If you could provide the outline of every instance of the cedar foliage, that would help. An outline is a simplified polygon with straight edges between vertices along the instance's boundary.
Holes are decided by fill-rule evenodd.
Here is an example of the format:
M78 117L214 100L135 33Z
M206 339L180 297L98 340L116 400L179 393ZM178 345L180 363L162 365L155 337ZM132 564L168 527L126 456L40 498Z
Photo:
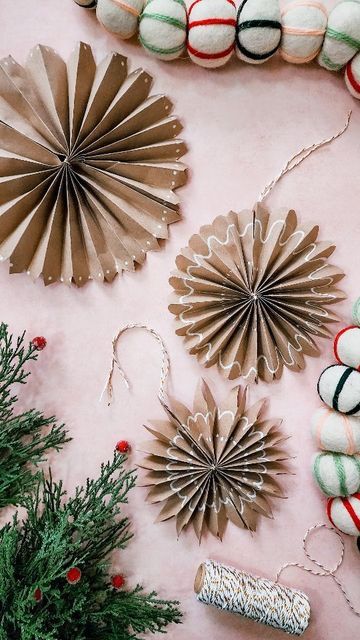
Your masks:
M6 324L0 323L0 508L13 504L18 505L22 504L24 496L36 487L40 473L37 466L44 461L49 450L54 449L58 452L67 440L64 425L58 425L54 417L47 418L39 411L31 409L19 414L15 412L18 398L14 390L15 385L21 385L25 384L30 373L24 367L31 361L36 361L38 357L37 349L32 343L25 345L25 333L15 339L9 332Z
M177 607L178 603L158 599L156 593L145 594L139 585L130 590L111 588L109 557L113 549L124 549L132 537L129 520L121 514L121 506L126 503L128 493L135 483L134 472L123 469L126 456L115 454L113 460L102 465L99 477L76 489L74 497L67 497L62 485L42 475L35 493L27 495L24 502L27 513L26 519L21 524L17 513L12 521L0 530L0 640L137 640L140 634L148 632L163 632L170 622L180 622L181 615ZM69 584L66 579L67 571L75 566L81 570L81 580L76 584ZM34 595L39 588L42 595L41 601L37 602Z

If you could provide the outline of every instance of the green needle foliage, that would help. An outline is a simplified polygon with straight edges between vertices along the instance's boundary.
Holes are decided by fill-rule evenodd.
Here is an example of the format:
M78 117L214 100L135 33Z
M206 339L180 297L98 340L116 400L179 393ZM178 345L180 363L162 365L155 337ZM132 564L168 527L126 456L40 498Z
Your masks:
M132 536L129 529L129 519L121 515L121 505L127 502L127 494L136 482L134 472L123 469L126 456L115 454L112 461L102 465L99 477L95 480L88 479L85 486L77 488L74 496L66 499L62 484L42 477L36 492L26 498L27 519L20 524L17 516L0 530L0 640L137 640L140 634L148 632L163 632L170 622L180 622L181 615L175 602L159 600L154 592L146 595L140 586L130 590L112 588L109 573L109 555L115 549L124 549ZM69 584L66 578L68 570L75 567L81 570L81 579L75 584ZM35 595L40 589L41 599L37 602Z
M15 408L18 398L14 391L14 385L25 384L29 375L24 366L30 361L37 360L38 355L36 347L31 343L25 346L24 333L16 339L10 335L6 324L0 323L0 509L10 504L17 505L21 504L25 494L33 490L37 484L40 472L36 469L37 465L46 459L46 453L51 449L60 450L64 443L68 441L63 425L57 425L54 417L47 418L40 412L32 409L20 414L15 414Z

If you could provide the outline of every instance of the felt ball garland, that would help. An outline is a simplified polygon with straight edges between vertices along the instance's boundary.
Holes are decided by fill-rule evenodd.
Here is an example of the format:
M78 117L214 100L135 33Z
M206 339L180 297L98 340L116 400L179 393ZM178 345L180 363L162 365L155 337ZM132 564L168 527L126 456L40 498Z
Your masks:
M279 0L241 0L237 10L235 0L194 0L188 8L184 0L146 0L145 5L143 0L73 0L85 9L97 9L96 14L99 21L106 29L124 39L130 38L138 32L139 41L149 54L163 60L173 60L183 55L187 49L190 60L203 67L214 68L222 66L229 61L234 50L240 60L252 64L258 64L268 61L279 48L282 59L293 64L305 64L317 58L320 65L331 71L338 71L345 68L345 85L354 98L360 99L360 0L341 0L329 14L319 0L296 0L285 6L280 14Z
M319 377L317 388L319 396L325 405L318 409L312 418L312 435L315 442L322 452L316 455L313 464L313 475L321 491L328 497L327 512L330 523L344 533L355 536L360 535L360 324L358 320L358 300L353 307L353 319L357 324L345 327L339 331L334 340L334 353L337 363L326 367Z

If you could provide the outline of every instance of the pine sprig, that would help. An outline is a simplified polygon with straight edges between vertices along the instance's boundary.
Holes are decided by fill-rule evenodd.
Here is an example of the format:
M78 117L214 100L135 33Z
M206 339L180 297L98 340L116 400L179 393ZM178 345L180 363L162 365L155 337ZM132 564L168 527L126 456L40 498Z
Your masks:
M24 368L28 362L37 360L38 354L35 346L31 343L25 346L25 333L15 339L10 335L6 324L0 323L0 470L0 509L10 504L18 505L22 503L24 495L33 490L39 478L39 472L36 468L39 463L45 461L47 452L52 449L59 451L68 440L64 425L58 425L54 417L45 417L41 412L31 409L20 414L15 414L15 406L18 400L17 396L13 391L14 385L25 384L30 373Z
M36 492L25 499L27 518L20 524L17 516L7 525L0 530L0 639L29 640L138 640L140 634L148 632L163 632L170 622L180 622L181 615L175 602L158 599L155 593L146 594L139 585L130 591L113 589L110 584L109 571L110 554L115 549L124 549L132 536L128 518L121 514L122 505L127 503L128 493L135 484L135 473L124 468L125 457L115 454L113 460L102 466L99 477L76 489L74 497L67 497L61 482L57 483L42 476ZM67 584L67 572L75 565L81 572L81 580L76 584ZM36 603L34 595L37 589L41 590L42 600Z

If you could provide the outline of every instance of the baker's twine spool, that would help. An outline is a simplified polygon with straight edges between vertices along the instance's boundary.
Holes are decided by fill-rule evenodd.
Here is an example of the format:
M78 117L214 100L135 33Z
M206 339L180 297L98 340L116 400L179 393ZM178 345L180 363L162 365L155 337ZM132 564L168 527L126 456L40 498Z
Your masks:
M350 609L356 616L360 617L360 611L355 608L342 584L335 575L344 560L344 544L340 535L334 528L324 524L317 524L307 530L303 539L303 551L308 560L316 565L320 570L315 569L296 562L290 562L283 565L279 570L274 581L252 575L241 570L226 566L212 560L205 561L198 569L195 580L194 589L198 600L205 604L212 605L219 609L226 610L286 632L290 634L299 636L303 634L307 628L310 620L310 604L307 596L302 592L279 584L280 575L287 567L297 567L313 575L325 577L331 577L342 593ZM307 549L308 536L321 529L329 530L336 535L341 545L339 558L334 567L328 567L312 556Z

